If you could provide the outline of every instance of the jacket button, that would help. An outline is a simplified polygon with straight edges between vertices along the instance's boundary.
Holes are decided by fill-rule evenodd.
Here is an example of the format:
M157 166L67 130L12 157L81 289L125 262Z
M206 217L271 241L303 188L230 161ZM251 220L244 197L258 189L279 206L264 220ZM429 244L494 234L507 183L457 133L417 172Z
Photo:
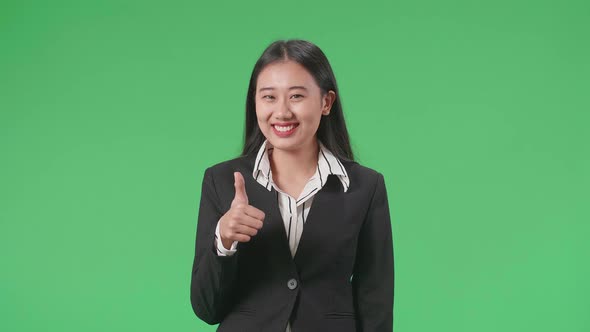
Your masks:
M290 290L294 290L297 286L297 280L295 279L290 279L287 284L287 285Z

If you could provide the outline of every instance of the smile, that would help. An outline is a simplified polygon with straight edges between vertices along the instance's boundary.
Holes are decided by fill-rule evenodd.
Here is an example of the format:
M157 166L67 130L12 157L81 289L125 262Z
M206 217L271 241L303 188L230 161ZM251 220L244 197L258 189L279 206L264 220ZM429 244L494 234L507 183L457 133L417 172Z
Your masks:
M280 137L287 137L294 133L299 124L297 123L295 124L291 124L286 126L272 125L273 130L276 135Z

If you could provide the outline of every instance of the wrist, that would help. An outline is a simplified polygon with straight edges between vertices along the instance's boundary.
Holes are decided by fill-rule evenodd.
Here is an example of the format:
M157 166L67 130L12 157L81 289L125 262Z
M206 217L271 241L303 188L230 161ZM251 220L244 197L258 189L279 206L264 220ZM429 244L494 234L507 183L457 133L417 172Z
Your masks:
M232 240L224 238L223 236L220 237L222 245L226 250L231 250L231 249L233 242Z

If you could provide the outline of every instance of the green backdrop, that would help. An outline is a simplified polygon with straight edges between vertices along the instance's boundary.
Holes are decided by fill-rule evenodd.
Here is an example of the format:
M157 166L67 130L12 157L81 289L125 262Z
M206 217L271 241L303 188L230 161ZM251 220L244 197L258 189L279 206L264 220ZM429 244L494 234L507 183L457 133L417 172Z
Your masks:
M590 331L590 146L590 4L586 1L366 1L347 4L340 1L253 2L175 1L0 1L0 331L215 331L193 315L189 299L189 286L201 182L204 168L237 155L241 147L246 89L253 65L264 48L275 39L302 38L318 44L329 57L337 77L354 150L360 163L376 169L385 175L393 227L396 277L394 323L397 332L448 331Z

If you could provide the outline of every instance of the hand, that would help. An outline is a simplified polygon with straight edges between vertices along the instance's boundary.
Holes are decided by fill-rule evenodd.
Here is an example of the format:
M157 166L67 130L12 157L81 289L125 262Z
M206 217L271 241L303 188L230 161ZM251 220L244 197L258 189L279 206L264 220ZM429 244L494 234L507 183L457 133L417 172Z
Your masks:
M234 179L235 195L230 208L221 218L219 222L219 230L223 247L230 248L234 241L243 242L248 242L251 238L257 234L258 230L262 228L265 215L264 212L248 204L248 199L246 191L244 178L240 172L234 172Z

